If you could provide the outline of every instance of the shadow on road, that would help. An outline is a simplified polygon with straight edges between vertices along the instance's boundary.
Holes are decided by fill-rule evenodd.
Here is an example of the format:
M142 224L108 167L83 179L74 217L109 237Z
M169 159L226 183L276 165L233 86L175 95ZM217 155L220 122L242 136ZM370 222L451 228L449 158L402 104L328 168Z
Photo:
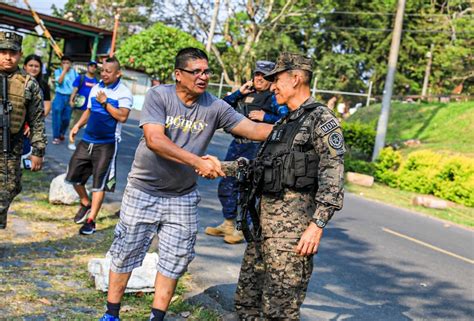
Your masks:
M419 271L420 266L416 266L403 258L403 253L386 253L385 258L375 254L375 246L357 238L357 232L338 226L350 224L351 219L341 216L325 233L319 254L315 258L315 268L305 303L302 307L302 320L362 320L366 321L423 319L428 320L468 320L473 313L472 300L462 295L462 290L454 283L436 280ZM207 222L221 222L221 212L215 209L220 205L212 182L201 182L201 193L204 200L200 207L200 215L202 222L200 230L198 258L199 262L192 273L198 272L203 284L207 284L205 293L222 304L225 309L231 311L233 307L233 296L235 289L244 245L233 246L223 243L222 239L204 235L202 231ZM387 258L391 262L396 261L397 268L383 260Z

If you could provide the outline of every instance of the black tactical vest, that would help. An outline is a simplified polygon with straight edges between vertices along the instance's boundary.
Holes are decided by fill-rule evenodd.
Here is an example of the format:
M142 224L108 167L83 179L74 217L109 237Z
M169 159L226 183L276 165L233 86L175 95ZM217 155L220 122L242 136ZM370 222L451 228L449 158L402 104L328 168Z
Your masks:
M317 189L317 179L319 158L314 149L311 139L308 139L304 145L293 146L293 143L297 134L303 131L309 131L309 135L312 129L304 128L302 126L305 120L316 107L321 106L318 102L301 107L304 109L299 116L294 119L289 117L275 125L271 133L259 152L256 161L257 166L262 174L262 193L281 193L285 187L298 191L309 191Z
M258 110L262 110L266 113L274 114L271 108L271 98L273 94L271 91L268 90L263 92L254 92L247 95L240 100L237 104L236 111L242 114L247 117L251 111Z

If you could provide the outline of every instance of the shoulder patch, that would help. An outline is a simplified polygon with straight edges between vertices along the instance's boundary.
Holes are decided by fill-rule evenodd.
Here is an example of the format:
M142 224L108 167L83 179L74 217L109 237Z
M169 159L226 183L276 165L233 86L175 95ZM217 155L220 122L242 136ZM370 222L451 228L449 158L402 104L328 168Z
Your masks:
M325 135L329 133L335 129L339 127L339 126L335 120L336 119L330 119L330 120L326 122L320 126L319 127L323 132Z
M343 146L343 135L338 132L335 132L331 133L328 139L328 142L331 147L337 150L342 148Z

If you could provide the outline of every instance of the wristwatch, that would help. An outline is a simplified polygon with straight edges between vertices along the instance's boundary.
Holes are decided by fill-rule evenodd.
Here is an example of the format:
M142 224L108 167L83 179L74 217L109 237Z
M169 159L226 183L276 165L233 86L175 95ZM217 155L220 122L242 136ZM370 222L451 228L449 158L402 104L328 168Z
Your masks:
M106 109L107 103L108 102L103 102L105 103L101 103L102 107L105 109Z
M320 219L314 219L312 220L318 227L323 228L327 225L327 222L324 221Z

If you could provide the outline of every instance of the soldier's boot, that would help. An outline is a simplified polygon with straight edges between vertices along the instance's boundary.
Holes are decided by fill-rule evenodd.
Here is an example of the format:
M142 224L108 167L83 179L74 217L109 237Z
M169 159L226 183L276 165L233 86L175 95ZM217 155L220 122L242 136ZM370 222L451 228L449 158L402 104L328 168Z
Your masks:
M205 228L205 233L212 236L220 236L231 235L233 232L235 228L234 221L233 219L225 219L224 222L219 225L215 227L210 226Z
M232 234L226 234L224 237L224 242L225 242L229 244L236 244L241 243L244 239L244 237L243 232L238 230L234 228Z
M0 229L4 229L6 228L7 220L7 213L5 213L1 212L0 215Z
M6 201L3 201L1 198L0 200L0 229L5 229L7 224L7 215L10 203ZM1 196L3 197L5 195L0 195Z

